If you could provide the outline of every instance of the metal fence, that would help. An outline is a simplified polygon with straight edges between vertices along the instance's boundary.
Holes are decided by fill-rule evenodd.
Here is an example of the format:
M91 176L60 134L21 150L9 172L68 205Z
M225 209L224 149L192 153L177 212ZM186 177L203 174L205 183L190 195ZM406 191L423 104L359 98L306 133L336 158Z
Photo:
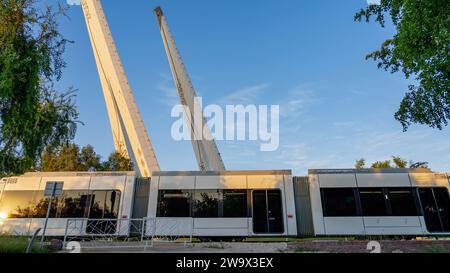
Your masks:
M72 242L79 242L82 248L88 249L91 248L95 249L108 248L142 248L153 247L155 243L182 243L186 246L193 241L193 219L167 218L145 218L141 219L68 219L66 223L64 238L64 249Z

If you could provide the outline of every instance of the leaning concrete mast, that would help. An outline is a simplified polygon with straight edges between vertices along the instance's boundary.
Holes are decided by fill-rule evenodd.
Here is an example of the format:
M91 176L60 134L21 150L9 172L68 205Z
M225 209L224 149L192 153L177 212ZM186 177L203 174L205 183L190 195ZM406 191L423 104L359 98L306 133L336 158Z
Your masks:
M153 171L161 171L154 151L135 101L118 54L100 2L99 0L82 0L82 5L87 27L93 50L106 103L113 135L115 147L117 151L128 155L133 162L139 176L150 177Z
M217 146L212 136L210 129L205 120L202 113L196 113L197 108L200 104L187 72L173 38L162 10L159 6L154 10L157 17L160 30L174 80L180 98L181 104L185 106L185 118L191 132L192 143L198 164L201 171L224 171L225 167ZM200 121L198 125L193 121ZM196 115L200 115L199 119Z

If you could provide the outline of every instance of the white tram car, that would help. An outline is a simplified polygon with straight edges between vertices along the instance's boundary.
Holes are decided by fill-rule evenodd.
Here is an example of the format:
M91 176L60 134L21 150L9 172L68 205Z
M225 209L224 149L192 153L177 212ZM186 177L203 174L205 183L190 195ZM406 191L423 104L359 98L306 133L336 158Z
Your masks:
M292 177L291 170L274 171L180 172L154 172L152 179L136 178L133 172L89 173L28 173L22 176L0 179L0 234L29 235L39 228L43 227L48 205L44 192L46 182L64 182L63 195L55 198L51 205L50 218L47 231L47 235L60 237L65 235L68 219L78 219L85 222L85 233L92 235L103 230L101 219L110 220L117 225L107 233L117 232L119 236L133 235L132 219L150 219L154 225L147 225L146 235L159 235L208 237L313 236L386 235L450 236L450 218L449 175L434 173L424 169L357 170L351 169L335 170L309 170L309 177Z

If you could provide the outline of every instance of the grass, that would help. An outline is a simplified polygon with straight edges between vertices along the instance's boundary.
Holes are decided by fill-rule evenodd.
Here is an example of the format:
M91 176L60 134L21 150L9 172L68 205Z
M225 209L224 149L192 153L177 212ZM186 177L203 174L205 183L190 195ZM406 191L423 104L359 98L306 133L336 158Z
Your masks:
M225 247L223 243L213 243L205 246L206 248L215 249L225 249Z
M424 253L436 254L439 253L450 253L450 247L437 246L433 246L424 249Z
M316 253L320 251L317 249L302 247L298 247L294 249L294 252L297 253Z
M28 244L28 238L26 237L18 237L5 235L1 235L3 236L0 236L0 253L4 254L15 253L26 253L26 251ZM51 252L47 249L40 249L39 244L40 243L35 243L32 250L33 253L48 253Z

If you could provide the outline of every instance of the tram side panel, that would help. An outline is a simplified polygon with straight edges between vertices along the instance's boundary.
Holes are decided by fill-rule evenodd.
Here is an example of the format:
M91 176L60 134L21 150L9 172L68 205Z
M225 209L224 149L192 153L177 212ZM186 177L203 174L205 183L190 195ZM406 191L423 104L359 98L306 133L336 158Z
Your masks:
M396 204L393 196L402 194L402 192L407 193L414 198L414 194L408 172L403 172L399 173L384 173L381 175L377 173L368 173L370 174L357 173L356 175L361 199L365 198L366 195L374 195L371 192L372 189L378 189L380 198L385 199L389 197L391 214L390 216L387 208L381 209L379 215L368 216L364 215L363 219L365 228L366 235L419 235L423 234L424 230L420 220L420 213L417 205L414 201L410 202L405 202L401 205ZM410 207L412 211L408 212L406 210L397 212L399 206ZM365 200L361 200L362 206L364 201Z
M64 236L67 223L67 219L74 219L95 218L106 218L119 219L128 218L131 213L133 194L134 176L123 175L117 176L60 176L56 175L46 176L25 176L9 178L5 186L0 203L0 213L5 214L9 217L0 221L0 233L15 235L30 235L39 228L43 228L48 205L48 201L43 195L47 182L54 181L64 182L64 197L58 197L58 205L52 208L46 231L47 236ZM117 228L124 233L119 235L127 235L128 231L125 229Z
M204 237L231 236L245 237L250 236L296 236L295 207L292 179L290 175L246 175L192 175L154 176L152 180L149 202L148 215L158 226L148 232L154 232L164 235L164 228L178 226L182 226L181 231L176 228L172 228L174 235L191 235ZM256 199L264 197L264 201L271 199L268 203L280 201L280 215L274 215L266 218L282 218L281 232L277 227L277 222L269 223L267 229L278 230L272 233L268 230L260 233L258 229L254 227L254 192L257 194ZM219 214L213 209L213 215L205 215L201 208L196 210L195 206L205 206L202 197L219 198ZM169 208L164 211L158 206L168 206L169 198L178 198L179 211L184 211L184 213L178 213ZM233 212L225 204L223 195L228 195L240 204ZM246 202L245 209L242 202ZM266 203L262 210L266 209ZM185 202L179 200L184 198Z
M309 177L311 204L315 235L442 235L449 234L449 204L448 191L449 185L447 176L422 170L401 170L379 171L369 170L362 172L351 170L342 170L335 173L311 171Z

